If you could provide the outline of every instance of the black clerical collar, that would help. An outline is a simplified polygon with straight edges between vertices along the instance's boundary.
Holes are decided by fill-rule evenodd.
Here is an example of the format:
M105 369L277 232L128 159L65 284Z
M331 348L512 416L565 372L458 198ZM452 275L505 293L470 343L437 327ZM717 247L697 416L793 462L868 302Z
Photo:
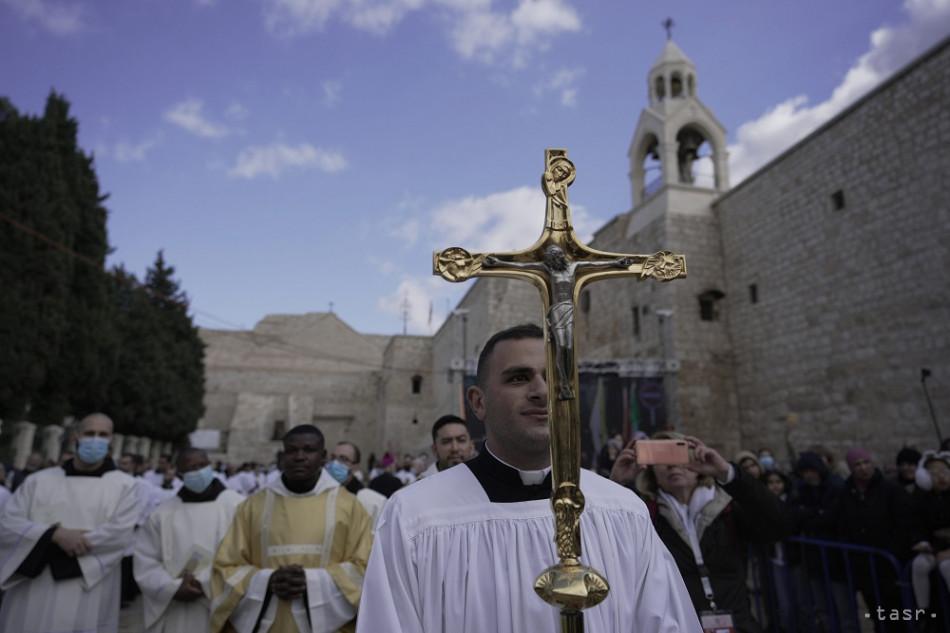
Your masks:
M501 462L486 449L480 452L478 456L465 463L484 489L491 502L496 503L509 503L550 499L552 492L550 471L541 483L536 485L525 485L522 481L518 470Z
M286 475L282 474L281 477L282 482L288 491L295 494L304 494L313 490L316 486L319 479L319 473L317 476L312 482L306 481L301 482L299 481L294 482L288 481Z
M184 486L180 488L177 494L184 503L197 503L215 501L219 495L226 489L219 479L214 478L209 486L203 492L196 493Z
M99 467L92 471L80 471L75 468L74 459L70 459L61 466L65 472L66 476L101 477L104 473L117 469L111 457L107 456Z
M344 486L344 488L354 495L358 493L365 486L355 477L351 476L348 481Z

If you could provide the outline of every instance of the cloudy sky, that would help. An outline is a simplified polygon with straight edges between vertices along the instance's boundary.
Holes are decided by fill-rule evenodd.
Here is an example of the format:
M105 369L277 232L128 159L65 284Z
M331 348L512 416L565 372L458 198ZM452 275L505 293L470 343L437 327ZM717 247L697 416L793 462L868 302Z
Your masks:
M0 0L0 90L21 112L40 113L50 89L65 93L80 124L80 143L94 158L101 186L108 194L111 260L141 274L160 248L178 271L200 326L223 328L250 327L266 314L334 310L360 332L400 333L403 303L408 304L410 333L432 333L466 288L430 276L431 250L452 245L495 251L526 246L536 238L544 214L539 182L545 147L566 147L579 170L570 195L582 234L630 207L626 152L640 110L646 103L646 74L664 44L663 18L674 17L674 39L697 65L697 93L728 129L734 185L950 32L950 0L800 0L793 2L679 0L670 2L537 0Z

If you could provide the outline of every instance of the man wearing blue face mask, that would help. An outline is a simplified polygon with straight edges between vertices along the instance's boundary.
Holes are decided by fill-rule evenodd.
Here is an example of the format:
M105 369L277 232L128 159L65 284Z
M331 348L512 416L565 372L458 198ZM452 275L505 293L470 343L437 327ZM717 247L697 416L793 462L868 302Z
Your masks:
M371 518L372 524L375 530L376 522L387 500L385 496L363 485L354 475L354 471L358 469L361 461L361 454L358 447L354 443L347 441L342 441L337 443L330 455L330 460L325 467L328 474L350 492L355 495Z
M215 476L206 452L200 449L190 448L180 451L176 467L184 483L177 494L164 502L153 512L137 535L134 556L134 575L143 595L146 633L170 633L182 631L208 631L210 615L210 574L214 552L230 526L236 508L245 498L238 493L228 489Z
M108 453L114 425L106 415L98 413L83 418L79 425L76 456L59 467L48 468L29 477L8 502L0 526L0 583L7 592L0 610L0 630L22 633L43 633L51 631L95 631L101 633L114 633L118 627L120 592L120 559L133 538L133 529L141 511L136 481L116 468Z

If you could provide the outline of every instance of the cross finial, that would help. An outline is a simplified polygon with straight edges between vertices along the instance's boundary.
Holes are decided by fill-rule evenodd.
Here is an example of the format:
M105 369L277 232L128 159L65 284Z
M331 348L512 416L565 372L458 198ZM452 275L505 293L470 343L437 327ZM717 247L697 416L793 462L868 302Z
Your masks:
M671 17L667 17L661 24L665 29L667 33L667 39L671 41L672 35L672 28L675 23Z

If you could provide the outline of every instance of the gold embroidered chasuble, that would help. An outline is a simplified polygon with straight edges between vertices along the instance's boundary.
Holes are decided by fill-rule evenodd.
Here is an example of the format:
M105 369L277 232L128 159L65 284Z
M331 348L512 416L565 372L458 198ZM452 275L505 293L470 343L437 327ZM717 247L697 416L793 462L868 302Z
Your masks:
M355 631L354 620L372 541L370 518L356 497L343 488L324 471L313 491L301 494L290 493L279 478L239 505L231 526L216 553L212 581L211 632L256 630L278 633L337 631ZM307 592L303 598L287 601L270 594L266 588L271 572L281 565L302 565L307 575Z

